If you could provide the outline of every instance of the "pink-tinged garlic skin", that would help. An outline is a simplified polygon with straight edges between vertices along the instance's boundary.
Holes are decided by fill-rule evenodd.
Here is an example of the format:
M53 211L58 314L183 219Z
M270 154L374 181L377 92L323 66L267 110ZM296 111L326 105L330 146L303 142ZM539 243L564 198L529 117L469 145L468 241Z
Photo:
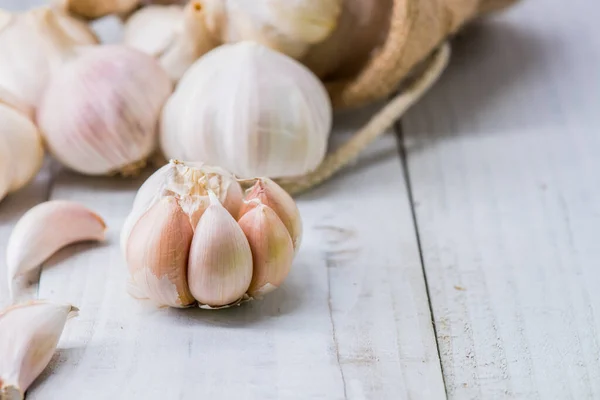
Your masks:
M213 307L224 306L235 302L243 297L250 285L253 272L252 255L249 243L240 227L228 211L215 199L203 214L196 228L192 242L188 266L188 279L191 293L198 302Z
M78 242L87 241L102 241L105 237L106 225L101 217L81 204L72 201L56 200L39 204L28 211L17 223L12 232L7 245L7 260L9 282L13 281L15 277L26 273L39 266L54 253L65 246Z
M152 57L124 46L109 45L94 47L87 47L78 51L79 56L66 63L52 78L43 96L38 112L38 122L49 148L59 161L75 171L90 175L102 175L120 172L126 174L135 173L155 148L157 139L157 125L162 107L172 90L172 85L166 73Z
M259 204L263 204L271 208L279 217L288 230L291 237L296 253L301 245L303 229L300 213L296 204L292 197L282 188L272 180L268 178L258 178L254 186L247 190L245 201L240 212L240 218Z
M133 283L139 288L140 292L159 306L169 306L179 308L186 307L196 303L188 288L187 273L188 257L192 240L194 233L188 217L183 211L174 197L167 197L162 199L148 210L139 220L133 229L129 237L128 244L129 248L127 260Z
M10 307L0 312L0 398L4 400L23 399L24 393L46 367L53 356L67 320L77 314L78 309L68 304L58 304L39 300Z
M276 289L281 285L289 273L294 257L294 247L287 228L271 208L261 204L259 204L241 217L238 222L249 242L253 258L253 278L247 293L252 297L260 297Z

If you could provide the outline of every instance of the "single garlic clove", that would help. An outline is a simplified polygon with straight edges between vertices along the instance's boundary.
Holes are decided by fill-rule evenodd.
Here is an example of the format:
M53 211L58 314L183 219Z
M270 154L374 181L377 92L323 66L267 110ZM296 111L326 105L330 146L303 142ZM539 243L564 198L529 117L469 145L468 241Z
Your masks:
M95 19L114 14L122 14L127 13L134 9L138 4L140 0L55 0L55 3L66 10L78 16L89 19Z
M98 40L91 28L70 16L48 7L38 7L22 13L6 14L0 18L0 72L0 86L19 96L25 104L31 107L37 107L41 95L48 82L48 78L56 67L56 62L60 58L65 46L97 44ZM61 45L56 44L61 41Z
M9 282L11 286L15 278L32 270L37 267L58 250L72 243L84 241L104 241L106 226L101 217L79 203L61 200L54 200L37 205L24 214L14 227L7 245L7 262Z
M202 214L209 205L208 190L213 191L227 210L237 219L243 200L243 191L236 179L228 172L220 168L208 166L198 163L186 163L179 161L171 161L170 163L162 167L147 179L137 192L132 210L126 219L121 232L121 249L126 255L127 251L126 243L132 228L142 215L162 198L166 196L172 196L176 197L183 209L189 217L193 228L195 228Z
M57 304L44 301L35 301L7 308L0 313L0 399L4 400L23 399L26 391L33 382L47 366L53 355L68 319L77 314L77 308L67 304Z
M178 28L180 31L184 13L183 7L177 6L149 6L136 11L127 21L124 27L124 43L127 45L153 56L157 57L163 54L169 45L173 43L176 38Z
M159 306L184 307L192 305L195 301L188 288L187 275L188 256L194 232L188 216L181 208L174 197L165 197L146 212L139 220L131 232L128 241L127 261L132 279L136 286L149 298Z
M106 45L102 46L91 46L78 50L79 56L65 64L51 79L42 99L38 112L39 126L50 150L56 158L68 167L83 174L100 175L119 173L123 175L134 175L145 165L145 161L155 149L158 121L163 104L171 93L172 85L166 73L152 57L125 46Z
M276 213L268 206L260 204L255 207L242 216L238 222L250 244L253 258L253 272L252 281L248 290L248 294L253 297L260 297L278 288L289 273L294 256L294 247L288 230Z
M40 170L42 166L44 155L43 145L41 136L37 128L31 120L23 113L5 104L0 103L0 136L3 136L9 149L12 161L9 167L10 181L8 191L13 192L19 190L30 182Z
M191 247L188 268L188 279L191 293L198 302L213 307L224 306L238 301L246 292L249 287L252 277L252 254L248 241L240 227L232 216L220 203L216 196L211 191L210 195L211 203L200 219L195 231Z
M279 217L288 230L291 237L296 253L301 245L303 228L300 213L296 204L292 197L282 188L276 183L268 178L258 178L253 186L247 190L245 201L240 212L240 216L243 216L261 203L271 208Z

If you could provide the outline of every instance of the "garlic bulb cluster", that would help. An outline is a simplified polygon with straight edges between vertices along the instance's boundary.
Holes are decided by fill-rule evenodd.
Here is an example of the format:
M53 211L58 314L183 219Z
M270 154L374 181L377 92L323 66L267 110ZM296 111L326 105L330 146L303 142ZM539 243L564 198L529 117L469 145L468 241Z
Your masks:
M209 31L206 22L205 9L200 1L191 1L185 8L177 5L166 6L156 5L143 8L132 15L127 21L124 32L124 43L132 47L156 57L174 82L178 81L185 72L196 60L219 44Z
M59 70L54 73L39 105L37 120L48 147L54 156L66 166L83 174L100 175L119 173L126 175L134 174L145 165L145 161L156 147L158 122L162 107L172 90L172 84L167 74L152 57L125 46L115 45L100 46L89 46L66 50L64 56L66 60Z
M198 161L213 165L219 165L240 177L268 176L272 178L298 176L315 169L322 161L326 153L332 121L332 107L327 93L321 82L307 69L295 60L259 44L251 42L222 45L195 62L181 80L175 92L164 107L161 123L160 139L163 152L168 158Z
M16 191L28 184L41 169L44 153L42 140L38 129L31 120L32 110L15 96L4 89L0 87L0 201L8 194Z
M70 304L63 304L44 301L35 301L10 307L0 312L0 400L23 400L26 391L47 366L51 360L68 319L77 315L78 309Z
M262 296L277 288L288 275L302 232L299 212L292 198L272 181L265 178L253 180L255 185L244 194L239 182L226 171L199 163L187 163L171 161L148 179L140 189L135 199L132 211L126 221L121 234L121 243L130 272L130 292L134 297L150 299L159 306L188 307L197 304L204 308L221 308L237 304L241 301Z
M0 10L0 66L0 86L19 96L25 104L35 107L50 76L60 51L55 45L57 39L70 45L98 44L98 39L90 28L84 23L66 14L48 7L41 7L22 13L13 14Z

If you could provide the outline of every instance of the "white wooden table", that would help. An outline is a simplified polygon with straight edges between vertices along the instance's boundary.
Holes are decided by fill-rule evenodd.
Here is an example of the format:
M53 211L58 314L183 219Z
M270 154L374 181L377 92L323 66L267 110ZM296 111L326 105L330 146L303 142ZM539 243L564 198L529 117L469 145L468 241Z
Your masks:
M357 163L328 184L298 198L306 229L303 245L286 285L263 301L220 312L197 310L158 310L125 294L126 269L118 247L119 231L140 181L83 178L49 164L33 185L0 204L0 257L4 258L6 240L14 223L30 207L49 198L83 201L106 218L110 229L106 245L79 244L63 250L46 263L29 295L71 302L81 308L80 318L70 321L51 365L28 393L30 399L501 399L600 399L600 70L600 6L593 0L527 0L507 13L473 26L454 41L453 61L440 82L403 120L397 130L375 144ZM365 121L373 110L339 117L333 140L341 141ZM108 21L100 28L106 37L117 41L116 23ZM40 1L0 0L1 7L25 7ZM6 274L0 270L0 301L5 301Z

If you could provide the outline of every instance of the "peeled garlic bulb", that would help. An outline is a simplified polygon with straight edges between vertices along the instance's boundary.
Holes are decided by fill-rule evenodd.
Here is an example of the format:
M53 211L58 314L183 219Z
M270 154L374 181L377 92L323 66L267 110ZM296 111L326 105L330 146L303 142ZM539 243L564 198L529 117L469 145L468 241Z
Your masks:
M47 366L55 352L58 343L68 319L77 315L78 309L69 304L60 304L43 301L35 301L11 307L0 312L0 399L13 400L22 400L28 388Z
M199 58L207 52L216 47L218 43L211 35L206 25L204 8L200 1L192 1L184 8L176 5L168 6L162 6L158 5L145 7L136 12L127 20L124 33L124 43L158 58L159 62L167 72L173 81L178 81L188 68Z
M55 3L61 7L78 16L90 19L94 19L113 14L121 14L126 13L134 9L138 4L140 0L55 0Z
M68 167L83 174L100 175L119 173L126 175L134 174L145 165L145 161L155 148L158 121L162 107L172 90L172 85L166 73L152 57L125 46L107 45L103 46L90 46L76 49L60 70L54 74L40 103L37 117L40 128L50 150L56 158Z
M224 45L213 50L197 61L184 76L163 110L160 137L162 149L168 158L192 160L221 166L240 177L266 176L273 177L286 177L302 175L316 168L322 161L325 155L332 122L332 108L327 92L319 80L309 71L295 60L261 45L249 41L236 44Z
M54 45L57 39L64 41L69 45L97 44L98 40L89 27L83 23L63 13L47 7L42 7L18 14L11 14L0 10L0 65L0 86L20 97L24 103L30 106L36 106L50 76L60 52Z
M262 0L258 1L236 0L204 0L209 11L209 24L213 26L213 32L220 37L222 41L230 43L248 40L255 41L292 57L298 58L304 55L311 45L322 41L329 36L336 26L341 9L342 0Z
M133 208L124 225L121 234L121 244L130 272L129 290L134 297L150 299L159 306L188 307L197 303L204 308L219 308L228 307L253 297L259 297L278 287L288 274L294 255L294 245L286 223L294 227L301 227L300 217L294 204L288 204L289 196L281 197L281 188L271 181L264 190L249 191L244 200L240 185L231 174L221 169L200 164L172 161L149 178L140 189L134 201ZM241 219L237 222L243 204L253 203L255 207L247 207ZM273 205L274 209L262 203L262 199Z
M17 191L29 183L41 169L44 153L42 141L39 131L26 113L29 109L8 92L0 91L0 201L7 194Z

